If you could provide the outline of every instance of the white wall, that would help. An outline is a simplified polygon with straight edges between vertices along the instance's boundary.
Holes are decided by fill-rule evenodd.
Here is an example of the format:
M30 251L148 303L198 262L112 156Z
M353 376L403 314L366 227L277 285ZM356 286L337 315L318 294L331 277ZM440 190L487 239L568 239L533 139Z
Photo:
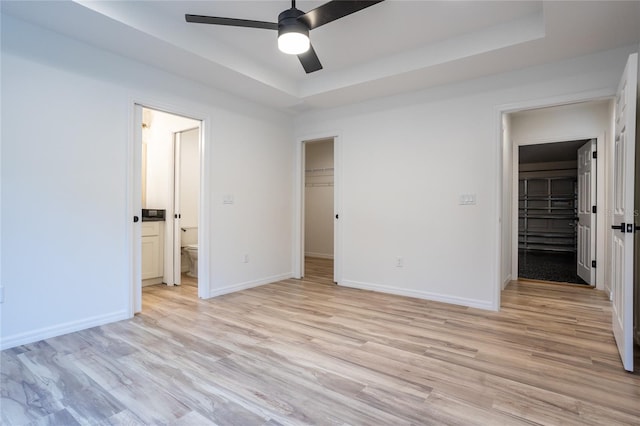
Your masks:
M133 226L127 194L130 189L128 164L133 138L133 101L198 113L198 118L208 119L206 152L210 162L211 217L204 218L210 231L211 254L205 261L211 264L211 295L291 276L292 206L292 157L290 117L127 59L91 47L9 17L2 16L2 170L2 280L6 295L1 314L1 347L8 347L127 317L130 307L130 235ZM221 199L224 193L234 193L235 205L223 205ZM241 253L251 253L251 263L241 264Z
M513 181L513 143L510 114L502 114L502 182L501 227L502 231L501 250L501 276L502 288L506 287L510 280L515 278L512 273L513 259L513 250L512 246L513 230L513 223L511 219L511 214L513 199L513 192L514 188Z
M198 221L199 210L200 180L199 143L199 129L194 129L182 133L181 138L181 152L180 156L181 164L180 169L181 173L180 180L180 203L181 227L198 227Z
M597 204L601 213L596 216L597 247L596 252L596 260L600 266L596 270L596 288L609 291L610 264L607 260L611 249L607 231L610 227L612 218L610 206L612 201L611 191L606 191L611 180L611 169L609 165L612 157L611 153L613 136L613 102L608 99L604 100L577 103L523 111L510 114L511 118L511 131L514 145L518 146L594 138L598 139L597 180ZM514 229L517 229L517 204L512 204L512 221ZM517 253L517 236L512 236L513 253ZM514 155L512 161L513 171L518 169L518 157ZM517 178L514 174L514 194L517 194Z
M340 129L342 148L341 208L343 261L342 284L486 308L497 308L498 288L500 284L500 228L499 224L501 191L500 110L514 104L537 99L554 98L589 92L613 94L628 54L637 47L633 46L553 64L336 109L305 113L296 119L296 132L301 137ZM458 205L460 194L477 194L477 205ZM395 267L397 255L404 257L404 267Z
M636 177L635 181L636 185L635 190L635 224L640 226L640 65L638 68L637 84L636 133L636 154L635 171ZM634 310L635 314L634 325L636 343L640 346L640 232L636 232L634 239L635 266L634 279L634 292L635 296ZM640 51L640 44L637 49Z
M604 132L611 132L610 125L611 120L610 109L611 100L600 100L602 101L583 102L546 108L542 108L519 112L511 114L512 120L512 139L516 145L531 145L541 143L558 142L585 139L596 137Z
M147 131L143 132L143 143L147 143L147 190L146 197L148 209L167 209L172 210L173 195L170 190L173 185L174 174L173 163L174 150L173 137L174 133L199 126L201 122L172 114L144 108L151 120Z
M334 250L334 169L334 146L333 139L321 141L307 142L305 146L305 166L306 170L305 185L305 256L333 259Z

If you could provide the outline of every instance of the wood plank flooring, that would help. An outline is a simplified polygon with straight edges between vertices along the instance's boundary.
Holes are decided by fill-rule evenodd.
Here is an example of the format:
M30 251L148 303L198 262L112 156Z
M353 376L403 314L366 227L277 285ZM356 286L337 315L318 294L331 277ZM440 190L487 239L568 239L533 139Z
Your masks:
M556 425L640 425L640 376L623 372L611 331L609 302L603 293L590 289L530 283L511 283L503 293L501 312L493 312L340 287L331 283L332 261L314 259L307 265L305 280L288 280L204 301L196 299L196 286L153 286L144 288L143 312L132 319L2 351L1 418L2 425L118 425L122 424L223 425L499 425L539 424Z

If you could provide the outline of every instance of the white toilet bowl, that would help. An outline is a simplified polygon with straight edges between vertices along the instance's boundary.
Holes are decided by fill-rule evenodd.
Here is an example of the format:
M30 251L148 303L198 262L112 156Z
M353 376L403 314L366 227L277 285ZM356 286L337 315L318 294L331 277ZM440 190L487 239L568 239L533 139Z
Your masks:
M185 251L189 257L190 263L190 267L187 273L188 276L197 278L198 274L198 244L193 244L185 246Z

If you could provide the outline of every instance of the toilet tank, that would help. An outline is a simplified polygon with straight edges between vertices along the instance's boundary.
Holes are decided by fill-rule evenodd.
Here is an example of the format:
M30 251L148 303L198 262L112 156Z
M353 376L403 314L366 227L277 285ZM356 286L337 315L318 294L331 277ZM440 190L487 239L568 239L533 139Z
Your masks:
M181 234L181 246L183 247L188 245L197 244L198 242L198 227L183 227Z

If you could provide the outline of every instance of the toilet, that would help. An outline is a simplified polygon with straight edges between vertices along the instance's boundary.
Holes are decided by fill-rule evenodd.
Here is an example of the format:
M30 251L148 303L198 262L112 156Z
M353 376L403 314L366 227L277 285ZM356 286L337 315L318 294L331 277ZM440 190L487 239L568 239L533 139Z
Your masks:
M197 278L198 274L198 244L191 244L184 247L184 249L187 254L189 258L190 263L189 270L187 273L188 276Z
M182 252L188 259L189 266L188 267L187 276L197 278L198 274L198 227L183 227L182 229L181 242Z

